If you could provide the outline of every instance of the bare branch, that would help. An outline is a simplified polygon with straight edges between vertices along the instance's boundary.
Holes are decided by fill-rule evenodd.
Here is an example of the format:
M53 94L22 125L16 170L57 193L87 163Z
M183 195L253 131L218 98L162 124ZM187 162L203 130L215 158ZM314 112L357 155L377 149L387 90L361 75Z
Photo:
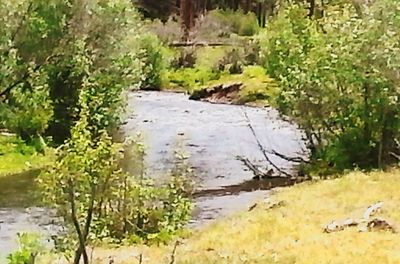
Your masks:
M271 169L266 172L261 171L258 167L253 164L249 159L239 156L237 156L237 159L243 162L244 165L253 172L254 176L253 179L266 179L283 178L287 178L285 175L284 177L278 176L273 176L273 170Z
M273 166L277 171L284 175L288 177L294 177L281 169L272 162L269 157L268 158L267 152L262 145L258 137L257 136L255 131L246 112L243 108L241 108L244 115L248 123L248 127L249 127L254 137L259 148L267 162Z
M283 154L279 153L274 150L272 150L267 153L269 153L277 156L283 159L291 162L300 163L305 163L309 164L310 162L310 161L303 159L305 158L299 157L290 157Z

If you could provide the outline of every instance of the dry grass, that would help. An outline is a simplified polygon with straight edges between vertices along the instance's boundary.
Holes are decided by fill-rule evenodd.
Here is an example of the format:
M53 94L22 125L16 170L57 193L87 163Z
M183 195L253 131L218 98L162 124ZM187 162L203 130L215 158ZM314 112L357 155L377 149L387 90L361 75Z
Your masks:
M359 172L354 172L342 178L302 184L289 188L280 190L272 198L277 201L284 201L283 205L269 210L265 204L258 206L251 212L245 212L220 221L200 231L195 232L178 247L175 263L194 263L198 264L213 263L323 263L400 263L400 235L382 231L360 233L356 228L349 228L343 231L328 234L323 232L323 227L331 221L343 219L350 217L360 217L368 206L378 201L384 201L384 206L378 216L400 224L400 170L394 170L385 173L377 172L366 174ZM116 264L130 264L139 263L136 257L143 252L144 259L143 263L169 264L173 245L160 247L144 247L112 249L100 249L96 251L97 263L108 263L109 257L113 258Z

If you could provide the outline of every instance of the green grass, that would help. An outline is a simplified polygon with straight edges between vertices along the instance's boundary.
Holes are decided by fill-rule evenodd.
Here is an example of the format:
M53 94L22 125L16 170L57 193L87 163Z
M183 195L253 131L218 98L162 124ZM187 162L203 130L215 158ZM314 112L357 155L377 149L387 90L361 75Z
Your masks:
M274 99L277 95L279 87L275 81L266 74L265 69L259 66L246 66L244 69L242 74L225 74L221 76L218 80L212 80L207 83L206 87L210 87L219 85L223 84L236 83L241 82L243 85L241 90L238 95L238 98L235 99L235 103L243 104L247 103L251 103L257 105L268 105L272 103Z
M178 90L180 89L189 93L192 93L199 90L206 89L223 84L235 83L239 82L243 84L242 88L237 98L234 99L234 103L243 104L252 104L262 106L272 104L279 91L279 88L276 82L266 74L265 69L260 66L245 66L242 74L230 74L226 72L222 72L214 71L207 67L200 66L193 68L184 68L168 72L166 78L168 81L166 87L170 90Z
M339 232L331 233L324 233L323 228L333 220L341 220L351 217L360 217L368 206L379 201L384 201L383 210L376 215L395 223L400 224L400 213L398 209L400 205L400 170L396 169L389 172L374 172L366 174L361 172L354 172L337 179L303 183L293 187L280 189L271 198L276 201L281 201L283 205L270 209L265 201L260 203L253 211L241 213L232 217L220 220L216 223L192 234L189 238L183 240L176 253L176 264L247 263L297 263L301 264L340 263L364 264L369 263L400 263L400 235L382 231L359 232L357 227L351 227ZM112 256L118 264L136 263L136 257L142 253L146 264L158 264L169 263L173 245L157 247L125 247L117 249L96 249L95 254L96 263L102 263Z
M43 167L50 162L50 157L37 153L35 147L26 145L22 140L13 135L0 135L0 177L3 176L20 173L29 170Z

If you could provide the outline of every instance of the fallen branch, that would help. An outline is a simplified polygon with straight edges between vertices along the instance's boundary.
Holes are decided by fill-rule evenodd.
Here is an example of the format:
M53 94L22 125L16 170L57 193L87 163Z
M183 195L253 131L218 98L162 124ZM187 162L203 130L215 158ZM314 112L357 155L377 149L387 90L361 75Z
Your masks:
M274 176L273 175L274 172L273 169L271 169L266 172L261 171L261 170L248 159L240 156L235 157L242 162L248 169L252 171L254 175L253 179L259 179L257 180L265 179L282 178L286 178L288 177Z
M391 153L389 154L395 158L400 161L400 155L393 152L389 152Z
M306 160L301 157L290 157L283 154L279 153L274 150L270 150L272 151L269 151L269 153L277 156L283 159L291 162L300 163L305 163L309 164L311 162L307 160Z
M233 46L233 44L225 43L215 43L197 42L174 42L169 44L170 47L187 47L198 46L202 47L207 46L212 47L229 46Z
M380 230L389 231L395 233L396 231L395 227L387 221L383 219L375 218L371 220L370 218L378 212L383 205L383 202L379 202L372 205L367 208L363 215L363 218L359 219L354 219L350 218L343 221L333 221L324 228L324 232L329 233L335 232L343 230L348 227L358 226L360 232L373 231Z
M368 207L363 216L364 220L369 220L371 216L375 215L381 208L382 207L384 203L382 202L377 202L377 203Z

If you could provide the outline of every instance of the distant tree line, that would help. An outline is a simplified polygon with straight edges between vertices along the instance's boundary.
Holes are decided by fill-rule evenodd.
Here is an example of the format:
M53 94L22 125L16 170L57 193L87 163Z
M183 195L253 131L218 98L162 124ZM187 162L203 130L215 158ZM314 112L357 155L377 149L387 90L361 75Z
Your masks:
M258 21L260 26L265 27L268 15L273 13L277 1L273 0L268 1L264 0L168 0L164 1L152 0L136 0L135 3L138 4L139 8L146 17L151 18L158 18L165 22L172 14L179 14L181 18L183 28L185 33L184 39L187 37L188 33L194 26L196 17L210 10L219 8L221 9L242 10L246 13L249 12L253 12L257 15Z

